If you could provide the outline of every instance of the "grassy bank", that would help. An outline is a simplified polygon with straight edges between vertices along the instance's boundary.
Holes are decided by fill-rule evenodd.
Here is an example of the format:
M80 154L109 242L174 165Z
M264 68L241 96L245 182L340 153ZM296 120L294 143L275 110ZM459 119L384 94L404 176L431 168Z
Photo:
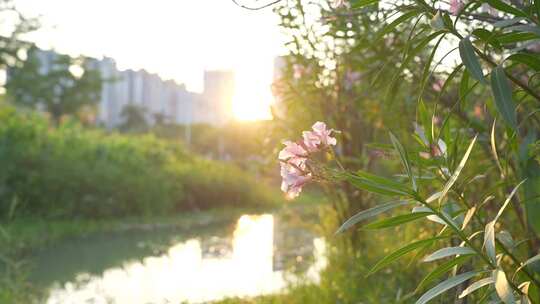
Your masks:
M280 200L276 190L267 188L264 180L244 171L232 164L206 159L189 152L180 143L156 138L151 135L133 136L86 129L73 122L68 122L56 127L39 113L20 113L9 107L0 107L0 213L12 218L17 216L47 218L108 218L143 215L161 215L190 210L274 204Z

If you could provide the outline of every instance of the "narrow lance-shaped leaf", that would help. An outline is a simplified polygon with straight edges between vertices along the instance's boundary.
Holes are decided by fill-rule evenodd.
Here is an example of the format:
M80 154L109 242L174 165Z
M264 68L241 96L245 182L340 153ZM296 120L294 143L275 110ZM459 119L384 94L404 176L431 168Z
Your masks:
M495 102L496 107L498 111L501 115L506 123L515 130L517 127L517 123L515 110L515 106L514 102L512 98L512 89L509 83L504 70L501 66L496 66L498 67L494 68L491 74L491 87Z
M351 1L351 9L359 9L369 5L378 3L380 1L378 0L354 0L356 1Z
M476 252L472 249L468 247L447 247L438 250L424 258L422 262L429 262L433 261L447 257L457 255L469 255L476 254Z
M411 203L410 201L392 201L390 202L384 203L369 209L360 212L353 216L344 223L342 225L337 231L336 234L344 231L348 229L354 225L362 221L366 220L389 210Z
M481 65L477 57L473 46L469 38L467 37L462 39L459 43L459 48L460 56L464 65L465 65L467 69L473 77L482 83L486 83L485 77L484 77Z
M412 10L400 16L390 23L385 26L378 34L373 43L374 43L380 39L382 39L385 35L389 33L402 23L416 16L419 14L418 10Z
M422 212L418 213L413 213L400 215L393 217L380 220L369 224L364 226L364 229L382 229L396 226L410 222L427 216L431 214L426 212Z
M461 230L463 230L465 229L472 218L476 211L476 206L474 206L468 210L464 217L464 218Z
M347 173L343 175L343 178L349 182L354 186L360 189L379 194L383 195L398 196L411 196L412 191L403 185L389 179L363 172L360 171L355 174Z
M495 221L497 221L499 217L500 217L511 200L517 191L520 186L526 181L524 180L514 187L514 188L511 192L509 196L508 196L503 204L503 205L499 210L494 220Z
M516 273L520 271L520 270L528 265L529 265L538 261L540 261L540 254L537 254L537 255L529 259L522 264L516 271Z
M528 298L528 293L529 287L531 282L529 280L528 282L524 282L518 286L518 287L522 293L521 297L521 301L520 304L529 304L531 303L529 297Z
M527 65L527 66L536 71L540 71L540 60L539 56L535 55L528 54L522 53L516 53L518 54L513 54L506 58L506 60L510 60L510 61L519 63Z
M401 161L411 181L413 190L416 191L417 187L415 179L411 168L407 153L405 149L394 134L390 131L390 138L395 148L398 152L400 156Z
M418 300L417 300L416 304L424 304L441 294L453 288L475 276L480 272L475 271L470 272L466 272L450 278L437 285L422 295L422 297Z
M469 255L462 256L456 257L445 262L436 267L435 269L425 276L416 288L416 293L429 283L438 278L444 274L457 265L461 265L472 256Z
M495 237L495 221L492 221L487 224L486 224L484 232L484 245L483 245L489 258L490 258L491 262L495 263L496 262L496 258Z
M447 182L444 187L441 195L439 198L439 202L442 202L443 199L456 181L458 177L465 165L476 141L477 137L476 135L471 142L467 150L458 166L450 178Z
M496 144L495 139L496 141L495 133L496 121L495 119L492 126L491 135L491 146L493 155L495 159L497 165L499 169L501 176L504 177L504 172L500 163L496 147Z
M485 286L496 283L493 277L488 277L483 279L482 279L474 283L469 286L464 290L462 292L459 296L459 298L463 298L470 294L471 293Z
M487 3L494 8L495 8L500 11L508 13L516 16L527 17L528 17L526 13L500 0L487 0Z
M495 281L495 287L497 294L502 301L506 304L513 304L515 303L515 299L510 285L507 280L505 273L501 269L497 269L493 271L493 277Z
M509 27L508 30L511 30L521 32L526 32L534 34L540 38L540 27L532 25L514 25L516 26Z
M493 26L497 28L501 28L513 25L527 19L521 17L517 17L515 18L507 19L495 22L494 24L493 22Z
M418 241L416 241L398 249L386 256L378 262L376 264L368 273L366 276L368 276L374 273L407 254L419 248L432 243L439 240L446 239L446 237L436 237L432 238Z

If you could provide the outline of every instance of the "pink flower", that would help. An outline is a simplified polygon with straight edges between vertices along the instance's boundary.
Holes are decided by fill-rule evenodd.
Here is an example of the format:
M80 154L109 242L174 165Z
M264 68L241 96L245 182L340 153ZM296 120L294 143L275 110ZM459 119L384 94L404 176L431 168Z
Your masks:
M332 129L328 130L326 124L323 122L316 122L312 127L313 131L319 138L321 142L321 144L328 146L329 145L336 145L337 141L336 138L330 136L332 132L336 131Z
M304 131L303 134L303 141L304 145L308 150L310 152L314 152L318 150L318 146L320 145L321 141L320 137L318 135L311 131Z
M286 141L283 143L287 146L279 152L278 158L281 160L286 160L292 158L302 157L306 157L307 155L307 151L300 145L296 143L290 141Z
M305 173L289 163L285 163L281 162L281 176L282 178L281 191L286 192L289 198L293 198L297 197L300 193L304 185L311 180L311 173ZM305 162L301 164L305 166Z
M281 186L281 190L287 193L289 198L294 198L299 195L304 185L312 179L312 174L306 164L310 153L316 152L322 147L326 147L332 145L336 145L337 139L331 136L333 129L327 129L326 123L320 122L316 122L312 127L312 131L303 131L303 141L298 143L287 141L284 142L285 146L279 153L278 157L280 161L282 182Z
M450 0L450 10L451 14L456 15L458 15L460 11L464 8L464 4L462 0Z

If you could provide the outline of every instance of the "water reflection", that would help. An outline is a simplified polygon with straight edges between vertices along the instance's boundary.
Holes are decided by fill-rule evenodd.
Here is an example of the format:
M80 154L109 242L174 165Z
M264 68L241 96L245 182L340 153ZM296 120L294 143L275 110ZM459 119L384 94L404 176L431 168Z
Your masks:
M283 271L274 269L274 217L268 214L256 216L244 215L238 221L232 239L232 248L211 240L209 246L198 239L191 239L177 244L169 248L165 255L145 257L142 261L129 262L120 267L107 269L100 275L79 274L75 280L52 289L47 303L179 303L186 301L197 303L235 296L250 296L278 292L284 288L288 279ZM317 281L319 272L326 264L324 257L325 245L321 239L313 239L314 262L307 270L306 275L309 280Z

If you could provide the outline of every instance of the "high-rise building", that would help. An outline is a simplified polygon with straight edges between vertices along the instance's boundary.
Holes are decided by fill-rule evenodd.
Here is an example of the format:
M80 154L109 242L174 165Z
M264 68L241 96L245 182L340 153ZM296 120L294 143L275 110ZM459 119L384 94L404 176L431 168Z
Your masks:
M109 128L116 128L126 120L122 113L124 108L128 105L133 105L139 107L144 111L147 122L151 124L155 123L157 117L173 123L184 124L205 123L215 125L221 125L232 119L232 100L234 93L235 78L233 71L204 71L204 92L201 94L189 92L183 84L179 84L172 80L164 80L159 76L143 70L119 70L114 59L106 57L102 59L90 59L88 67L99 71L103 80L101 95L97 108L97 123ZM36 55L41 64L40 72L45 74L50 72L59 54L53 51L38 50Z

